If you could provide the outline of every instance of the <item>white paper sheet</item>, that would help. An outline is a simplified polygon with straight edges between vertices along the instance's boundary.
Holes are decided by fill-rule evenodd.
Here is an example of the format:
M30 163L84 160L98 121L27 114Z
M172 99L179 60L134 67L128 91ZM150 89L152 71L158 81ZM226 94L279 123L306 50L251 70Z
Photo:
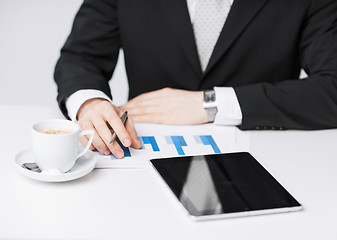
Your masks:
M98 168L147 168L151 167L149 160L156 158L176 157L219 153L223 153L243 151L249 151L250 138L249 133L245 133L234 127L220 126L216 126L213 124L208 124L189 126L172 126L152 124L136 124L137 135L143 144L142 149L138 150L139 149L128 148L129 154L126 153L126 157L123 159L116 159L113 155L107 156L100 155L97 151L98 160L95 167Z

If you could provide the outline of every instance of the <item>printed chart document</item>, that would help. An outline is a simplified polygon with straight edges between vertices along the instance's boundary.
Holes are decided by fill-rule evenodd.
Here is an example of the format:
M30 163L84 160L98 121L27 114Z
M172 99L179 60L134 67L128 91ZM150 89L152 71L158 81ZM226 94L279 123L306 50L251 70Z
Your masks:
M225 153L243 151L249 151L249 133L244 133L235 127L221 126L216 126L213 124L209 124L186 126L174 126L151 124L137 124L135 125L139 140L143 144L141 149L126 148L122 146L125 155L124 159L117 159L112 155L108 156L104 156L96 152L98 158L95 168L151 168L149 160L155 158L160 158L186 156L220 153Z

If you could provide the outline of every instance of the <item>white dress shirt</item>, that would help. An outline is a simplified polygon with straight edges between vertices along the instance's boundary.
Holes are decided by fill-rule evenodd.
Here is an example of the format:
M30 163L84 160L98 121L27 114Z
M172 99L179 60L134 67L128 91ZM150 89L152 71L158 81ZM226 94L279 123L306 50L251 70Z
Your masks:
M233 88L231 87L215 87L216 99L218 110L213 124L222 125L234 125L232 126L240 125L242 121L242 114L240 106L237 97ZM97 90L90 90L86 89L77 91L70 96L66 101L66 106L69 116L73 121L77 121L76 120L77 113L82 104L86 101L90 99L96 98L100 98L105 99L111 102L113 101L105 94L101 91ZM196 3L197 0L187 0L187 4L190 17L192 24L194 20L194 15ZM230 0L232 5L234 0Z

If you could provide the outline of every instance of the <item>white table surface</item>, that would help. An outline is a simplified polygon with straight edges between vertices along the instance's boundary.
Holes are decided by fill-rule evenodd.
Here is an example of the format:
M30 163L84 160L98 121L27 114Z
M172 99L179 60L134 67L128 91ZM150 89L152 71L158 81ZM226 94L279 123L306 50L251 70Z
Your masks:
M30 180L16 171L14 163L15 156L18 152L31 146L30 137L30 128L33 123L45 119L62 116L56 109L36 106L0 106L1 157L0 162L0 239L147 239L208 239L213 240L222 239L316 239L337 239L337 130L311 131L252 131L250 151L269 172L304 206L304 210L299 212L210 221L194 222L183 212L173 195L153 169L99 169L78 180L62 183L46 183Z

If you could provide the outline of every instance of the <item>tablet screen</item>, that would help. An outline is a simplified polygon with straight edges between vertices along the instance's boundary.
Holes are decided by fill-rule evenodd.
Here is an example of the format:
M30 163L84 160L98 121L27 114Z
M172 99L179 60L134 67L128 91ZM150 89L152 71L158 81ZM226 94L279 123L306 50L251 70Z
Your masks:
M199 216L247 212L262 212L259 210L282 209L302 206L271 176L249 153L243 152L238 153L220 154L202 156L156 159L151 160L153 165L182 204L192 216Z

